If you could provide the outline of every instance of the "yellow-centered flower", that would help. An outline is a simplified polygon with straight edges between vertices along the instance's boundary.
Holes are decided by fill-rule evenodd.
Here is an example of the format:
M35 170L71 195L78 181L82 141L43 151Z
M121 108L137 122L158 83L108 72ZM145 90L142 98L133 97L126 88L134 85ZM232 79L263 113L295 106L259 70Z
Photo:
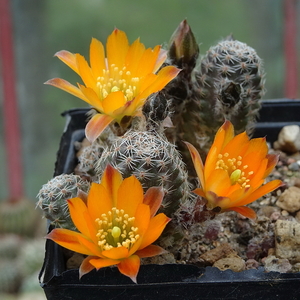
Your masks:
M160 46L146 49L144 45L138 39L129 45L126 34L116 28L108 38L106 46L106 58L103 44L95 38L92 39L90 46L90 66L81 54L74 54L64 50L58 52L55 55L79 75L83 81L84 85L78 83L78 88L67 81L59 78L55 78L47 81L46 83L59 88L83 100L92 106L97 112L88 123L86 129L86 137L93 142L112 121L116 121L121 125L128 122L128 117L132 117L139 114L141 108L150 94L157 92L164 88L166 84L176 77L180 70L173 66L162 67L159 72L155 74L164 62L167 56L166 51L163 51Z
M53 240L58 244L66 248L76 252L88 255L81 264L79 271L80 277L95 268L98 269L108 266L116 265L121 273L129 277L135 282L140 266L140 258L145 257L149 257L161 254L165 252L161 247L151 244L160 236L166 225L170 220L166 215L162 213L155 215L161 204L164 194L163 189L158 187L150 187L144 195L143 189L140 183L134 176L124 179L118 171L109 165L108 165L104 173L100 184L92 183L86 202L80 198L73 198L68 200L69 209L71 217L79 232L58 228L51 231L46 237Z
M203 197L207 200L207 207L221 212L231 210L238 212L243 215L250 218L255 218L256 214L253 210L245 206L282 185L281 180L273 180L263 185L266 178L274 168L278 160L278 155L268 154L268 148L265 138L257 138L249 140L246 132L234 136L234 128L230 121L225 121L216 134L215 139L209 151L204 166L200 156L195 147L186 142L190 152L201 186L193 192Z

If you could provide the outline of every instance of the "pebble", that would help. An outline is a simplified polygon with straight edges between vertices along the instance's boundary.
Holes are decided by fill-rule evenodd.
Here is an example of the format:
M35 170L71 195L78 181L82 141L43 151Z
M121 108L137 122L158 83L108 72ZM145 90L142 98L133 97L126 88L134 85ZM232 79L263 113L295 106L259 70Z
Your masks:
M246 267L247 271L249 269L257 269L259 266L259 262L254 259L248 259L246 262Z
M292 213L297 211L300 210L300 188L293 186L291 186L282 193L276 203L277 206L287 211Z
M237 254L231 247L228 243L224 243L219 246L213 249L208 251L200 256L200 260L204 262L207 265L212 265L217 261L228 256L232 254L236 255Z
M246 268L246 264L244 260L240 257L236 255L231 255L231 256L223 258L217 261L213 264L213 267L216 267L222 271L229 269L235 272L240 272L245 270Z
M263 260L265 271L267 272L271 272L271 271L283 273L289 272L292 268L292 266L289 261L289 260L285 258L283 259L278 258L275 256L272 255L267 257Z
M274 143L274 149L280 150L289 153L295 153L300 150L300 127L297 125L287 125L289 126L284 126L281 130L278 136L278 140Z
M280 258L287 259L292 263L296 263L300 262L300 223L295 221L281 220L277 220L275 224L275 251L276 257Z
M289 170L294 171L299 171L300 167L298 163L297 162L293 162L295 163L292 163L288 166Z
M294 182L294 186L299 187L300 189L300 178L295 178Z

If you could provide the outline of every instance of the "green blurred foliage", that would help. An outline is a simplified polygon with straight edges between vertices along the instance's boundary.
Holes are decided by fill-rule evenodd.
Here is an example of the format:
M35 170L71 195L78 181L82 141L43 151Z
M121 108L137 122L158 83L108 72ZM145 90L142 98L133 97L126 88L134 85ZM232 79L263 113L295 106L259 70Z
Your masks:
M215 44L221 39L232 33L235 38L253 47L264 61L267 74L267 93L265 98L281 98L283 94L283 60L282 31L283 21L282 0L162 0L42 0L12 0L14 13L17 70L18 76L18 92L20 105L23 139L24 177L27 196L34 198L41 186L51 178L60 138L64 125L64 119L59 116L62 111L76 107L87 107L84 102L60 90L50 86L43 86L43 82L54 77L60 77L74 83L79 79L74 72L52 55L62 49L80 53L88 57L90 39L94 37L105 43L108 36L115 27L125 31L131 42L139 37L146 46L151 47L159 43L166 46L173 32L183 19L187 19L200 46L201 54L205 54L209 47ZM0 198L7 197L5 167L1 173ZM1 162L5 159L1 149L0 154Z

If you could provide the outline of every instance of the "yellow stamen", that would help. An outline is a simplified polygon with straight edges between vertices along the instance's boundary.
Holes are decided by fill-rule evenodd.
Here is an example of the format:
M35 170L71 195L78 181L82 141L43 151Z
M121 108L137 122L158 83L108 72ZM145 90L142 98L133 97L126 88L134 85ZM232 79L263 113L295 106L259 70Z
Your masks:
M98 240L98 244L101 250L107 250L111 249L115 247L119 247L123 246L129 249L133 246L140 236L139 237L138 231L138 227L133 226L136 217L129 217L129 215L125 213L123 209L118 209L114 206L110 211L105 214L102 214L101 217L95 220L99 227L98 232L95 234Z

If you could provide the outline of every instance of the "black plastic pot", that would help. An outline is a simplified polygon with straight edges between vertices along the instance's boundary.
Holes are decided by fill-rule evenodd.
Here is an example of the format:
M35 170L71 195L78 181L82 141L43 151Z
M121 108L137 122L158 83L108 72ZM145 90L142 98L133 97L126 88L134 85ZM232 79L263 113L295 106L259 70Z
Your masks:
M300 273L283 274L275 272L265 273L263 268L256 270L249 270L237 273L230 270L222 271L211 267L201 268L191 265L142 265L138 275L138 284L134 284L130 279L123 275L114 267L95 270L85 275L79 280L78 269L66 270L62 248L50 240L46 240L45 260L39 278L48 300L116 299L120 297L124 299L182 299L186 300L201 299L300 299ZM257 124L254 136L266 136L269 142L274 142L281 128L286 125L295 124L300 125L300 101L294 100L281 99L264 101L259 120ZM67 118L66 127L62 137L57 157L54 176L64 173L72 173L77 163L74 145L74 141L81 141L84 137L84 129L86 122L86 115L87 109L73 109L62 114Z

